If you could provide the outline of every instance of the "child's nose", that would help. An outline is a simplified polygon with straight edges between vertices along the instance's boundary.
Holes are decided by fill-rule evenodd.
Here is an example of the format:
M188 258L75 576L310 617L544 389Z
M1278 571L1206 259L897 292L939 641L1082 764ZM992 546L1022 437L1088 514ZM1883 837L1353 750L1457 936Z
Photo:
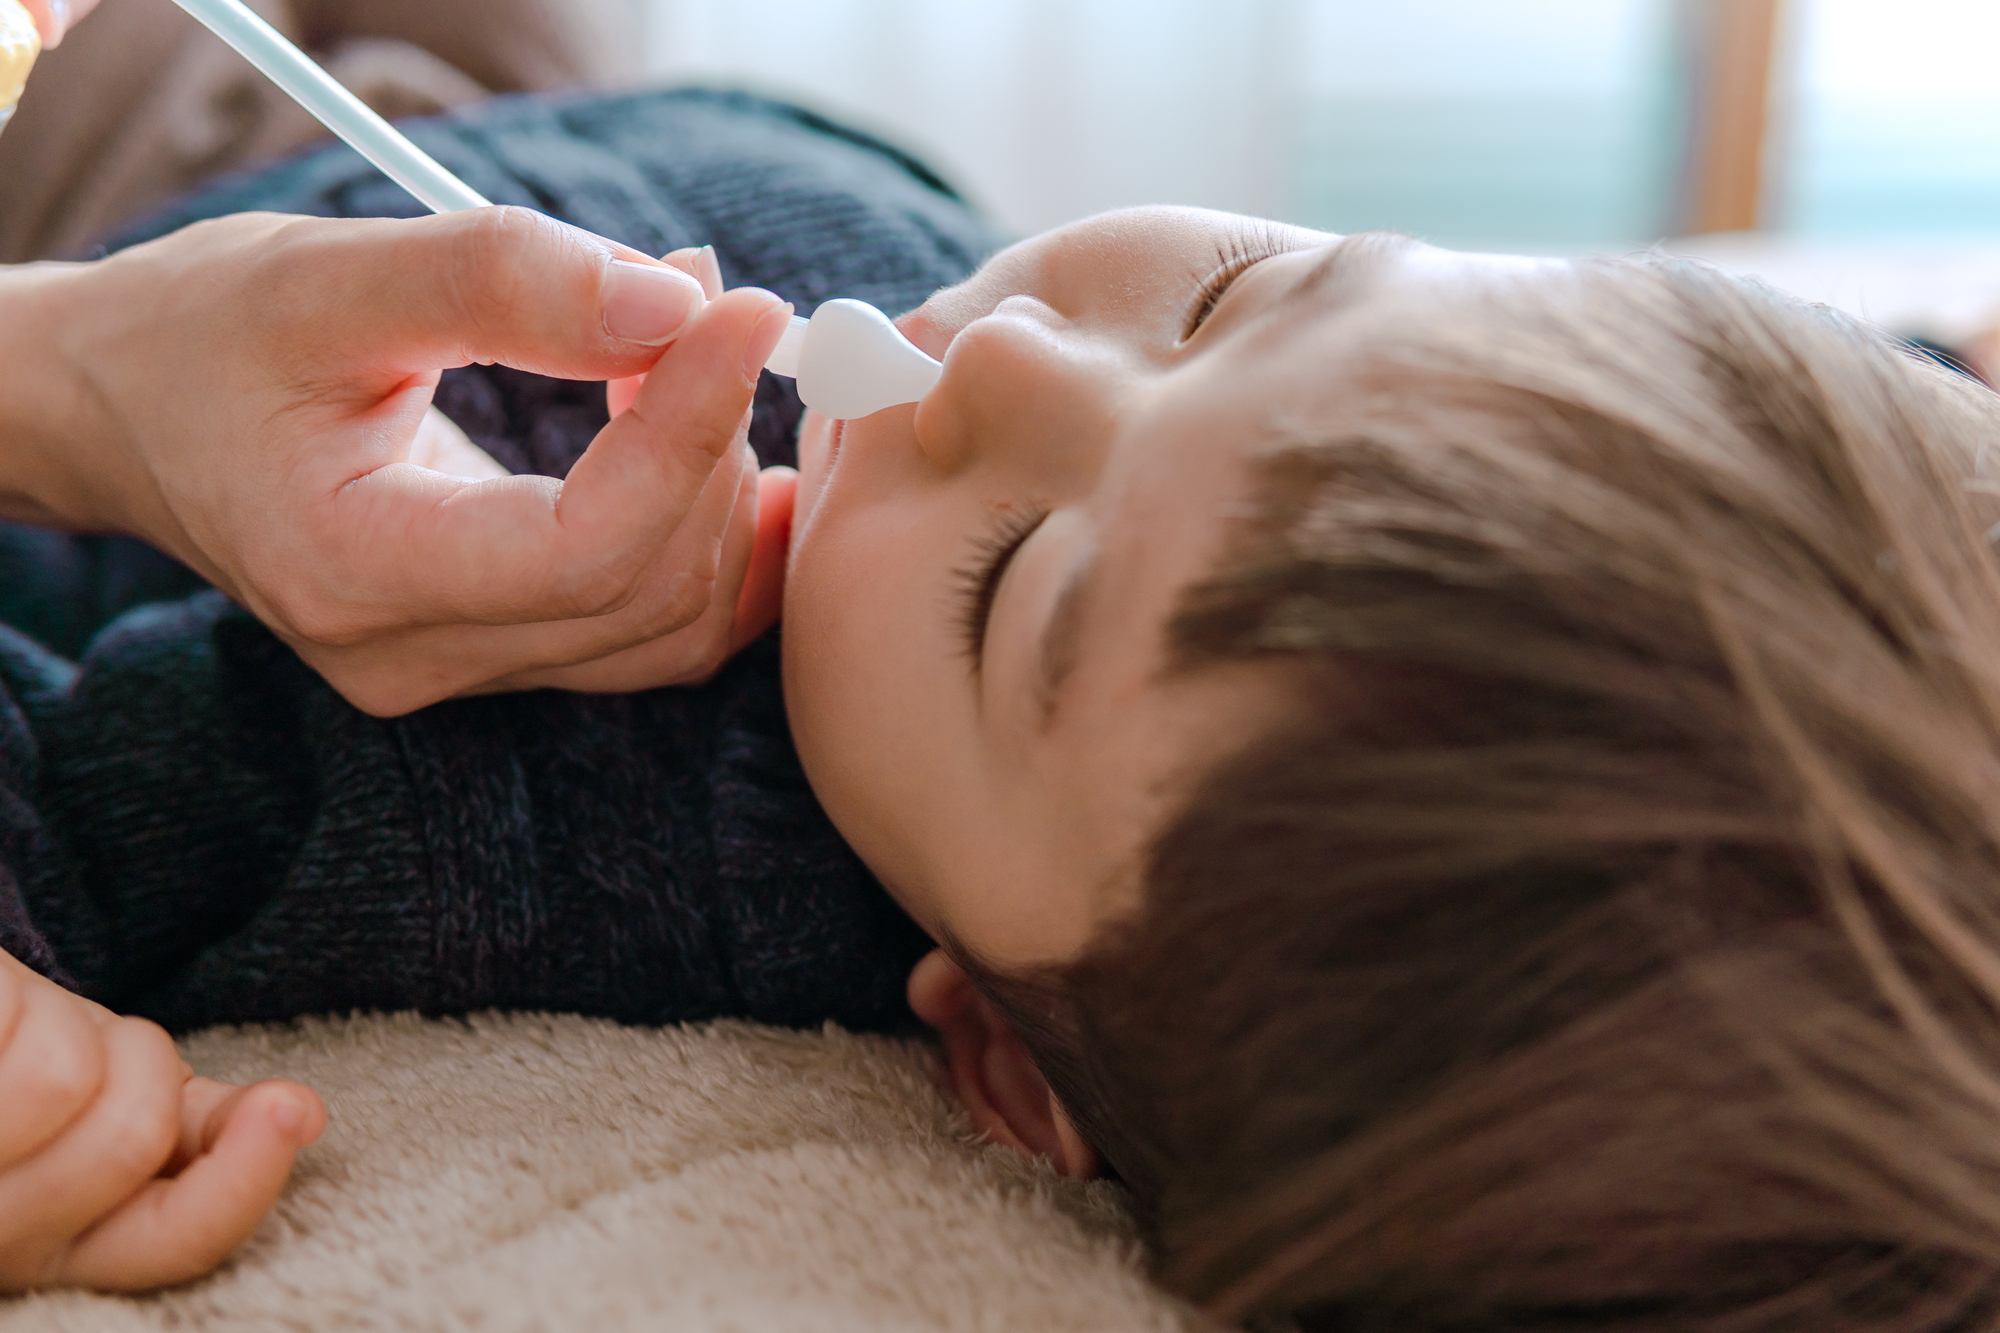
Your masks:
M1030 464L1067 462L1088 451L1109 431L1116 363L1083 332L1033 297L1015 296L959 332L946 353L941 380L918 407L915 426L919 444L935 466L952 472L982 461L1018 461Z

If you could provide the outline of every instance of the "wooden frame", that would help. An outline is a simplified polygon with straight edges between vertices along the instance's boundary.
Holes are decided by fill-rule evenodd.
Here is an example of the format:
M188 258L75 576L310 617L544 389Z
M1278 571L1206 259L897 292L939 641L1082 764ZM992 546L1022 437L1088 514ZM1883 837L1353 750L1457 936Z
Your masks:
M1688 137L1683 182L1681 229L1689 234L1754 229L1760 224L1765 188L1765 154L1782 0L1685 0L1691 77Z

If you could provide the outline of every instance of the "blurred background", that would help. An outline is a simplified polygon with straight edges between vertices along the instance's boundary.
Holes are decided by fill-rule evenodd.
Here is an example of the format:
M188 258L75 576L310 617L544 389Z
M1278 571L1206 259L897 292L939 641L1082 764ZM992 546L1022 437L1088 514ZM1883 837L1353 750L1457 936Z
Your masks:
M773 91L847 117L919 151L1012 227L1024 233L1114 206L1167 200L1271 216L1332 230L1394 228L1454 246L1557 253L1629 249L1679 237L1687 248L1923 333L1955 341L1990 322L2000 301L2000 9L1992 0L1030 0L638 0L649 73L679 81L723 82Z
M873 130L921 155L1020 234L1120 205L1175 201L1276 217L1337 231L1390 227L1451 246L1563 253L1670 245L1956 347L1983 335L2000 369L2000 0L248 0L368 102L394 117L450 110L497 92L654 82L736 85L772 92ZM166 0L109 0L38 68L0 152L0 262L80 252L115 225L200 180L309 146L322 131Z
M865 122L932 155L1013 226L1029 231L1109 207L1168 199L1281 217L1337 230L1387 225L1451 244L1562 249L1651 240L1688 229L1690 172L1705 129L1758 136L1765 158L1756 221L1800 237L2000 235L2000 4L1985 0L1398 0L639 0L650 70L675 79L728 82L779 90ZM1707 126L1712 111L1747 119L1734 59L1759 64L1770 113L1761 125Z

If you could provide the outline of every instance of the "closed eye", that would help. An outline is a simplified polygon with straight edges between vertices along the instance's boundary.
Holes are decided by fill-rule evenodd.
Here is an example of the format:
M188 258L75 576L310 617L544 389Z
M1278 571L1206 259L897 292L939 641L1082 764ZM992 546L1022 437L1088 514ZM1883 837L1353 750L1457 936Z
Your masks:
M1265 227L1233 235L1218 248L1218 265L1199 283L1195 300L1183 323L1182 342L1191 338L1207 319L1234 282L1258 263L1296 249L1276 228Z
M953 575L959 595L959 621L964 648L976 671L982 662L987 632L998 587L1014 556L1047 518L1050 512L1037 506L1024 511L1003 513L994 528L977 539L975 557Z

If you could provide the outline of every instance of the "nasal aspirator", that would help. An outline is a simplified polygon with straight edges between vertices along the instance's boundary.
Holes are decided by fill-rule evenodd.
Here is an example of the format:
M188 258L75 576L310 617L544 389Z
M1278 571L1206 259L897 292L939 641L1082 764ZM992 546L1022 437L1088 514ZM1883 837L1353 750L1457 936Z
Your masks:
M881 311L859 300L837 299L819 305L810 320L795 317L765 366L773 374L795 376L801 402L828 417L847 419L863 417L891 406L919 401L939 379L943 365L910 343Z
M330 130L432 210L441 213L488 206L489 202L424 153L238 0L174 0L177 4L234 48ZM820 304L811 319L795 318L766 364L771 373L796 377L801 400L809 407L830 417L854 418L922 398L939 377L942 366L906 340L880 311L860 301L841 299ZM0 0L0 95L7 89L9 16L16 0ZM32 50L19 72L24 81Z

